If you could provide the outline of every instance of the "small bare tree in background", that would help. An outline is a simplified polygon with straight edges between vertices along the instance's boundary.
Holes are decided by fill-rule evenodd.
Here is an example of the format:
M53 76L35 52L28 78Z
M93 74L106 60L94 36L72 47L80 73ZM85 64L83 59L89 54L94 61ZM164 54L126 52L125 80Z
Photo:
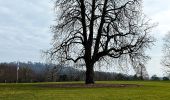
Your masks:
M164 42L163 46L163 50L162 50L164 54L162 59L161 64L165 67L163 68L166 73L166 74L170 75L170 32L167 34L166 34L163 40Z
M142 11L142 0L56 0L55 5L57 17L56 25L53 26L53 47L48 51L50 56L53 60L57 60L61 59L63 62L68 61L72 61L76 63L80 62L85 64L86 68L86 77L85 84L94 84L94 69L96 62L102 61L108 61L108 59L122 59L126 58L134 62L144 60L148 57L145 54L145 49L149 47L153 42L153 38L148 34L152 26L149 25L149 21L143 16Z

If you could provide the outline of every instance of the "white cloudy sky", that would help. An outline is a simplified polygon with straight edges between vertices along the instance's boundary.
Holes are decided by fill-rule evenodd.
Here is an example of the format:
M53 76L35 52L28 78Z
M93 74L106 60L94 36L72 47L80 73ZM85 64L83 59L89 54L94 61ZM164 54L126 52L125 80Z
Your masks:
M52 35L49 28L52 24L54 19L53 6L53 1L55 0L0 0L0 62L21 61L26 61L24 62L31 61L41 62L43 61L40 55L41 55L40 51L43 50L50 48L50 44ZM160 64L160 60L162 56L162 39L167 32L169 31L170 21L170 0L144 0L143 7L144 12L152 21L153 22L159 23L159 25L155 28L151 34L152 34L156 37L157 41L151 50L148 50L148 54L153 58L148 62L147 67L150 74L151 75L155 74L159 75L162 75L162 67Z
M150 74L151 75L156 74L162 76L164 71L162 70L163 68L160 63L161 59L163 55L162 51L163 39L163 38L168 31L170 31L169 27L170 25L170 8L169 3L170 5L170 0L144 0L144 6L143 4L144 8L143 11L151 20L152 18L152 22L158 23L158 26L153 30L151 34L153 34L156 39L157 39L157 43L156 41L155 46L153 46L151 50L148 50L148 55L149 53L152 59L148 62L147 68Z

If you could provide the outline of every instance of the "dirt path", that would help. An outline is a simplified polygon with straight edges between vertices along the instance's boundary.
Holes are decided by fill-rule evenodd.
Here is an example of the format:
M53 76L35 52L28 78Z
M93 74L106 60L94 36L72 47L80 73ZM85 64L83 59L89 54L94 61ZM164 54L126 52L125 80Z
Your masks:
M89 85L85 84L43 84L38 86L42 87L55 88L99 88L110 87L114 88L119 87L117 88L130 87L139 87L143 85L131 84L87 84Z

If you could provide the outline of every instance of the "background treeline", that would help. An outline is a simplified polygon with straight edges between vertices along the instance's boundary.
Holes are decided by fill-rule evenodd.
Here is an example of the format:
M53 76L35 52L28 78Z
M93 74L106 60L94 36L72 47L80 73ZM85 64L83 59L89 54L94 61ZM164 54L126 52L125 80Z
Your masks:
M34 63L30 62L26 63L19 62L18 78L18 82L48 82L67 81L84 81L85 77L85 71L83 70L77 69L73 67L69 67L67 66L50 64L38 63ZM18 63L14 62L10 62L12 63L0 63L0 82L17 82L17 69ZM142 78L135 75L129 75L120 73L108 72L103 72L95 71L95 80L103 80L101 81L110 80L139 80ZM167 77L160 78L155 75L154 74L151 78L151 80L158 80L162 79L165 80L169 80L169 78Z

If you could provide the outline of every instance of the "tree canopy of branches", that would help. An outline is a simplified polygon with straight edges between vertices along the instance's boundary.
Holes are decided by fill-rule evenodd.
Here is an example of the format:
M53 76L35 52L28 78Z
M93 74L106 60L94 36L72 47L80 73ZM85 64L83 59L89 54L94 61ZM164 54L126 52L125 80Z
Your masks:
M116 59L120 58L127 57L132 61L138 61L142 59L147 57L144 52L146 47L147 49L153 41L151 36L148 34L152 26L149 25L149 20L146 20L146 17L142 13L142 0L56 0L55 5L57 15L56 24L52 28L54 34L53 39L53 47L49 51L52 59L55 60L60 58L64 63L64 61L83 62L86 67L86 77L85 84L94 84L94 69L95 63L100 61L104 61L108 59Z
M163 40L164 40L163 51L164 55L162 59L161 63L164 67L165 72L168 74L169 74L170 70L170 31L165 37Z

